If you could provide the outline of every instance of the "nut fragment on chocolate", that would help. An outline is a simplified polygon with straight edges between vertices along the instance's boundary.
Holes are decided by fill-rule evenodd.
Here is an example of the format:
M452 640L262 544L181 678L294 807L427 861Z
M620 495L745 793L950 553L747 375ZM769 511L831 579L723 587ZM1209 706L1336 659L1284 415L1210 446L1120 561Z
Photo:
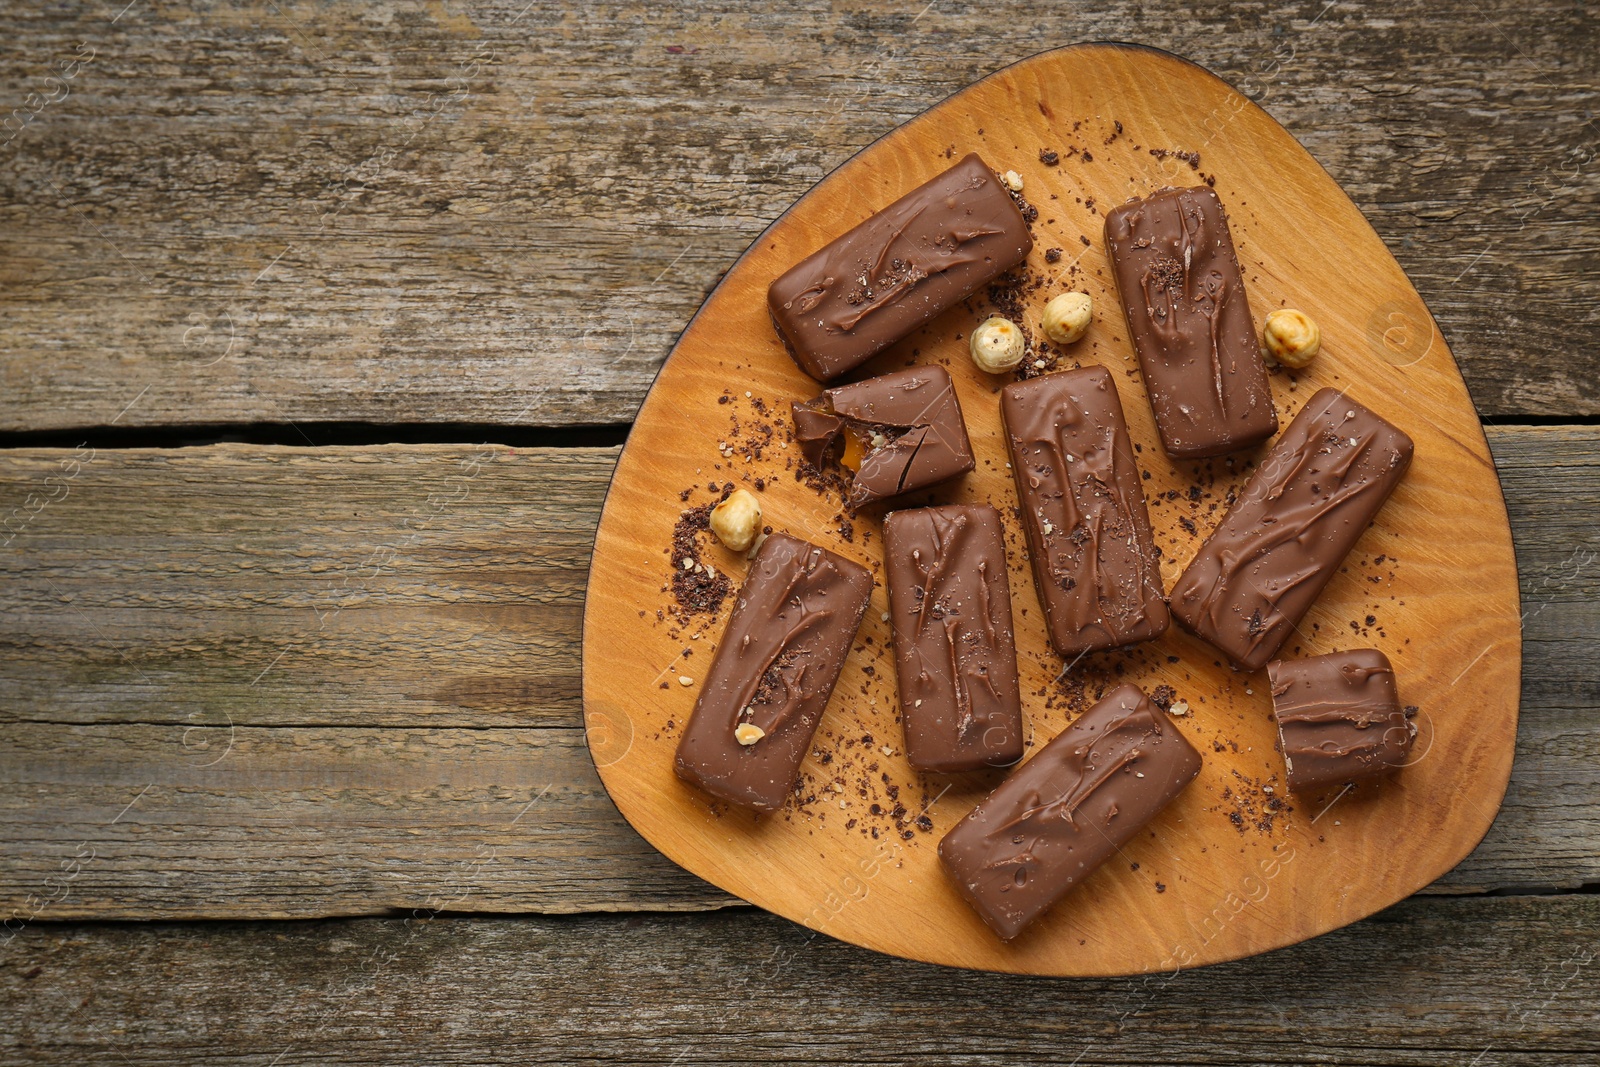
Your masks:
M1230 510L1177 581L1170 598L1172 613L1183 626L1225 652L1241 669L1258 670L1275 657L1403 477L1412 460L1411 438L1342 392L1325 387L1310 399L1256 470Z
M1386 773L1405 765L1417 731L1400 706L1392 665L1384 654L1374 649L1358 649L1301 659L1272 661L1268 666L1274 715L1278 725L1290 790L1304 793Z
M1157 552L1122 407L1109 370L1095 365L1011 384L1002 391L1001 410L1036 587L1053 647L1063 656L1127 645L1160 636L1170 623L1161 585Z
M1167 190L1113 209L1106 216L1106 243L1120 299L1164 448L1173 458L1198 458L1238 450L1270 437L1277 430L1277 421L1240 270L1222 204L1212 189L1204 187Z
M811 401L793 404L795 438L808 462L819 468L835 463L852 472L847 500L856 507L931 486L971 471L976 465L949 372L936 366L912 368L829 390Z
M813 377L826 382L848 372L972 294L1000 274L1024 261L1033 244L1020 210L993 170L976 154L969 154L948 170L915 189L810 256L776 279L768 290L768 307L776 328L798 365Z
M862 566L782 532L768 535L750 567L676 753L675 770L679 777L720 799L760 811L778 810L794 786L799 769L849 651L872 590L871 574Z
M944 837L939 846L940 860L962 894L999 938L1011 940L1134 838L1198 775L1202 759L1173 723L1165 719L1137 686L1123 685L1114 689L1012 774Z
M892 635L908 761L916 769L928 771L960 771L1013 765L1024 754L1020 695L1002 523L999 513L989 505L953 505L895 511L884 519L884 540Z

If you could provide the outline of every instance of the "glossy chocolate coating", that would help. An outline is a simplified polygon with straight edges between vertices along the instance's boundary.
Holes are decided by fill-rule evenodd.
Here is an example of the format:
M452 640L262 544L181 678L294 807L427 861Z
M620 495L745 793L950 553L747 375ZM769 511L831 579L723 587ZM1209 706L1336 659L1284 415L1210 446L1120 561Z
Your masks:
M1052 646L1067 658L1085 651L1118 647L1157 637L1168 629L1169 619L1149 517L1123 411L1109 370L1094 365L1011 384L1002 391L1001 410L1032 567Z
M1165 451L1174 458L1197 458L1238 450L1270 437L1277 430L1277 420L1239 266L1221 202L1209 187L1169 189L1110 210L1106 218L1106 245L1124 312Z
M1201 757L1170 721L1132 684L1117 687L1017 770L941 840L939 858L963 895L996 934L1009 941L1126 844L1198 775Z
M1277 654L1408 469L1414 449L1410 437L1336 389L1324 388L1310 399L1251 477L1236 502L1177 581L1170 598L1172 612L1185 627L1223 651L1242 669L1258 670Z
M980 156L969 154L948 170L920 186L791 268L770 285L767 301L774 324L800 368L825 382L844 374L962 300L1000 274L1022 262L1032 247L1031 235L1015 202Z
M893 512L884 519L884 539L891 626L908 760L914 768L929 771L958 771L1013 765L1024 753L1018 677L1002 524L998 511L987 505L951 505Z
M911 368L828 390L810 402L793 404L796 440L808 461L819 467L837 460L844 433L854 433L865 442L877 431L886 439L881 447L866 446L860 466L851 479L848 501L857 507L930 486L973 470L975 462L951 378L941 366Z
M798 770L835 685L870 597L873 582L866 568L785 533L769 535L751 565L677 751L675 769L678 776L720 799L765 812L779 809L795 786ZM734 731L741 723L752 723L766 734L752 745L740 745Z
M1359 649L1302 659L1272 661L1268 666L1272 697L1291 791L1306 793L1358 779L1384 774L1405 764L1417 731L1399 704L1392 664L1382 652L1370 649Z

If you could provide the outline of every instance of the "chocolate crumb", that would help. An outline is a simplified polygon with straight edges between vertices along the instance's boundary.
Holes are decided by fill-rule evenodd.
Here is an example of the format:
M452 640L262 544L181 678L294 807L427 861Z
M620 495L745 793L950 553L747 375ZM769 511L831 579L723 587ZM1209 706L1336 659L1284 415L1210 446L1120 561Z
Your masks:
M671 573L671 590L675 606L674 614L679 623L686 624L696 615L717 615L732 587L730 579L719 571L704 565L700 557L699 535L709 529L709 516L713 505L709 503L683 511L674 528L670 557Z

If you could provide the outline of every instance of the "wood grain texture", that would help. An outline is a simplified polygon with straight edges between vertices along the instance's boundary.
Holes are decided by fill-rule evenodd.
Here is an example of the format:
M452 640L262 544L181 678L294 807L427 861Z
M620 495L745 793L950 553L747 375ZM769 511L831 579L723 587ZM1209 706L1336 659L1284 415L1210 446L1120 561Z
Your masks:
M960 972L880 957L759 913L636 918L368 920L288 924L31 927L0 956L0 1002L8 1005L0 1056L13 1065L56 1062L301 1064L340 1063L847 1064L1362 1065L1591 1063L1600 1053L1593 1002L1600 993L1600 898L1572 896L1410 901L1324 938L1247 961L1141 980L1055 980Z
M1491 415L1600 413L1600 356L1570 341L1597 331L1594 132L1600 33L1593 9L1557 0L1478 6L1469 19L1403 4L1203 3L1165 9L1128 0L1059 12L1018 0L961 6L801 2L765 10L721 0L688 9L494 0L389 8L286 1L233 4L7 6L0 19L6 50L0 106L0 351L7 352L0 429L345 420L563 425L628 421L677 333L726 266L802 192L864 145L979 77L1049 46L1089 40L1135 40L1180 52L1240 86L1300 138L1366 212L1440 320L1482 411Z
M495 451L462 498L457 478L481 451L461 446L314 450L219 445L200 449L102 452L0 552L0 777L0 915L41 917L224 918L358 914L464 897L460 908L547 912L717 907L733 899L671 864L627 827L602 789L579 730L578 622L592 533L617 450ZM1600 668L1589 653L1600 625L1600 536L1589 519L1600 505L1600 432L1579 428L1490 430L1516 536L1525 619L1522 712L1513 778L1500 816L1484 843L1435 887L1446 892L1565 888L1600 882ZM72 453L8 450L0 467L0 499L22 506ZM373 548L408 541L410 516L423 534L371 574ZM83 843L97 851L63 890L57 879ZM511 826L520 808L549 784L553 790Z
M576 635L598 503L616 456L615 449L520 450L499 446L302 449L226 445L191 451L10 451L3 456L0 570L6 581L9 698L0 718L222 725L502 726L571 725L579 688Z
M927 962L1037 974L1118 975L1230 959L1291 944L1371 914L1434 882L1473 850L1494 820L1512 765L1519 691L1520 614L1513 544L1491 457L1457 366L1395 259L1326 173L1271 117L1204 70L1163 52L1118 45L1081 45L1041 54L980 81L884 138L812 190L731 269L679 340L632 426L601 514L585 606L584 716L591 731L629 731L629 748L595 747L602 780L628 821L671 859L745 900L849 942ZM817 391L771 330L766 288L780 271L973 151L991 165L1012 146L1048 144L1084 160L1073 169L1037 158L1015 165L1038 216L1014 316L1026 330L1060 290L1086 290L1099 312L1087 336L1059 356L1059 366L1105 366L1121 397L1168 589L1268 452L1265 446L1212 461L1172 462L1163 453L1105 254L1103 206L1198 178L1191 167L1148 146L1193 146L1211 161L1198 168L1227 207L1256 322L1275 307L1301 307L1320 325L1323 351L1307 369L1275 375L1270 396L1284 425L1323 387L1344 390L1415 440L1417 460L1280 651L1285 657L1370 646L1387 654L1420 733L1404 771L1379 782L1288 797L1265 673L1234 671L1212 647L1177 628L1152 641L1070 664L1047 648L995 392L1014 377L978 371L966 339L987 312L980 298L952 308L860 368L862 376L921 365L948 369L977 462L964 478L891 504L980 503L999 507L1004 523L1027 746L1041 745L1115 683L1173 687L1194 712L1168 721L1205 754L1197 781L1021 937L1001 943L950 883L934 847L994 787L997 776L918 774L904 757L885 597L876 592L797 779L797 798L769 819L712 802L673 775L674 755L723 622L708 617L674 627L640 609L657 597L683 503L718 499L709 482L763 486L764 522L862 563L882 581L881 506L843 520L837 499L797 480L787 404ZM1280 890L1202 943L1195 936L1225 907L1281 878ZM708 562L739 578L748 568L743 556L708 547ZM1050 265L1047 248L1071 249Z

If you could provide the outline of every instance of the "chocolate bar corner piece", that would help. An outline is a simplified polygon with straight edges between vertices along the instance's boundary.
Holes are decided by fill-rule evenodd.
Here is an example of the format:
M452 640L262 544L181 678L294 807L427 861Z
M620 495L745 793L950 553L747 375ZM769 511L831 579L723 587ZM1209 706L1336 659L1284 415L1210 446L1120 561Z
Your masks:
M777 811L794 788L800 766L844 664L871 593L872 579L866 568L788 534L770 534L752 562L676 753L675 770L679 777L721 800L760 811Z
M1385 774L1406 764L1417 731L1399 703L1392 664L1381 651L1357 649L1295 660L1275 660L1268 665L1274 715L1278 725L1290 790L1303 794L1355 780Z
M1276 656L1398 484L1411 463L1413 443L1407 435L1339 390L1323 388L1309 400L1255 471L1235 503L1176 582L1170 596L1171 612L1185 628L1222 650L1243 670L1258 670Z
M1019 208L988 165L977 154L969 154L949 169L910 192L806 258L771 283L767 304L775 327L796 363L811 376L825 382L843 375L961 301L1000 274L1025 260L1033 242Z
M1022 756L1024 736L1003 530L999 513L991 506L974 504L910 509L890 513L883 524L891 628L908 762L920 771L953 772L1014 765Z
M928 487L972 471L975 461L950 375L940 366L911 368L828 390L811 401L793 404L795 439L807 461L819 468L835 462L851 472L847 501L858 507Z
M1212 188L1166 189L1108 211L1105 224L1106 246L1121 302L1165 451L1177 459L1201 458L1238 450L1269 438L1277 430L1277 419L1239 265L1222 205Z
M1136 686L1122 685L1110 692L1010 776L940 841L939 858L962 894L997 935L1008 942L1133 839L1198 775L1202 760L1194 748Z
M1156 638L1167 630L1170 618L1161 583L1157 550L1121 403L1109 370L1092 366L1013 383L1002 391L1001 410L1033 573L1052 646L1064 657Z

